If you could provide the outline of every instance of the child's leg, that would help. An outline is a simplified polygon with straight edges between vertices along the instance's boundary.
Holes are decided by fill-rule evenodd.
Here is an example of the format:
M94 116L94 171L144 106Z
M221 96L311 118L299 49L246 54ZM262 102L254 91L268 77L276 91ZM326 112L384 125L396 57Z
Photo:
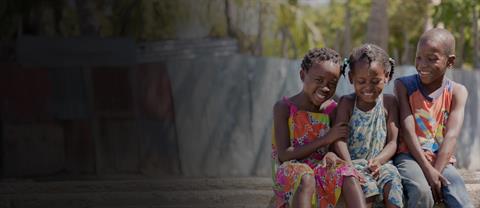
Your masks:
M289 162L285 162L279 166L276 172L275 179L274 191L276 199L275 202L275 207L289 207L289 204L293 204L293 198L299 188L298 186L302 186L302 189L305 190L305 187L311 184L315 187L315 180L311 183L305 181L311 180L307 177L310 176L312 179L314 173L310 166L309 167L307 164L294 162L287 161ZM304 194L299 194L300 198ZM304 176L306 179L302 180ZM312 195L310 195L311 200Z
M469 195L466 189L465 184L462 178L453 165L449 164L443 169L442 175L447 178L451 185L442 188L442 192L445 204L449 207L455 207L474 208L470 200Z
M427 207L434 207L434 201L432 193L429 184L417 162L408 154L403 153L396 156L394 160L394 164L396 165L402 179L403 189L407 198L406 208Z
M383 197L383 201L386 208L397 208L397 206L393 204L388 200L391 187L391 183L387 183L384 187Z
M315 189L315 183L316 185L315 179L312 175L308 174L306 174L301 177L301 181L295 193L294 194L292 204L294 208L308 208L312 206L312 197L314 193Z
M372 208L374 203L375 203L376 197L377 196L374 196L366 198L366 207L368 208Z
M342 189L342 195L343 195L346 206L347 207L352 207L365 208L366 203L365 200L362 190L359 183L356 178L355 178L351 176L345 176L344 179Z
M388 162L381 166L380 175L377 181L379 186L383 186L384 187L379 187L381 190L383 200L383 204L388 208L400 207L404 207L403 198L404 198L403 194L403 190L401 178L399 173L397 169L392 162Z

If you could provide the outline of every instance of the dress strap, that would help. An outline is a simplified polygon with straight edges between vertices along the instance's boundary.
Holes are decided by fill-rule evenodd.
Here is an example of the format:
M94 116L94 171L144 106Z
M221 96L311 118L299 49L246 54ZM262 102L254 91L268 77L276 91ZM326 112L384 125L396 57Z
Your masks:
M385 108L383 100L384 99L384 95L382 92L376 100L376 103L374 107L370 110L367 112L371 112L375 110L374 109L380 108L383 112L386 112L386 108ZM357 106L357 102L358 96L355 94L353 94L354 98L354 104L352 112L356 110L360 110L361 111Z
M297 106L285 96L286 97L283 97L284 102L289 106L290 114L290 116L293 116L298 110Z
M453 90L454 84L456 84L452 81L448 79L446 79L446 87L448 92L452 92Z
M325 102L329 102L323 110L323 113L330 115L330 113L334 111L337 106L337 103L333 100L329 100Z

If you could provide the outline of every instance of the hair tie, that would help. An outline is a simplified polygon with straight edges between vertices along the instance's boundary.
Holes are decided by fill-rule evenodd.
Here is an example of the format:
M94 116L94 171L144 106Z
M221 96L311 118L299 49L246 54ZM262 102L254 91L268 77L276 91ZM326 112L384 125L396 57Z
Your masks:
M393 77L393 76L395 68L395 60L393 58L389 57L388 60L390 64L390 69L391 67L390 71L389 76L389 82Z
M348 66L349 69L350 65L349 67L350 63L350 60L348 58L344 58L341 68L341 73L344 77L345 76L345 72Z
M395 64L395 60L393 58L389 57L388 60L389 62Z
M344 58L343 63L344 67L349 67L350 63L349 59L348 58Z

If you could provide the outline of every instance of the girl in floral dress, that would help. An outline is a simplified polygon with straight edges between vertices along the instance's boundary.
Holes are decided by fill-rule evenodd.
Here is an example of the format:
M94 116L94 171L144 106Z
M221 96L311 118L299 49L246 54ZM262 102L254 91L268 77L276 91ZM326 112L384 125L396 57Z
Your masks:
M383 94L383 88L393 75L394 63L384 50L374 44L366 44L354 50L343 66L349 66L349 80L354 86L354 93L342 97L339 102L336 122L349 122L350 131L347 141L338 141L335 145L337 152L341 158L350 162L364 175L366 182L361 185L366 198L368 207L377 206L384 207L403 207L403 196L401 179L397 169L393 164L392 159L397 149L398 123L398 108L395 96Z
M305 56L301 64L300 77L303 82L303 90L290 98L284 98L276 103L274 107L274 134L272 143L273 171L275 202L275 207L334 207L342 193L348 207L365 207L365 201L358 181L360 177L354 168L338 158L333 152L328 152L329 144L348 136L348 126L344 123L340 123L330 128L332 117L337 104L331 99L335 92L338 80L341 74L341 63L339 54L332 49L322 48L310 50Z

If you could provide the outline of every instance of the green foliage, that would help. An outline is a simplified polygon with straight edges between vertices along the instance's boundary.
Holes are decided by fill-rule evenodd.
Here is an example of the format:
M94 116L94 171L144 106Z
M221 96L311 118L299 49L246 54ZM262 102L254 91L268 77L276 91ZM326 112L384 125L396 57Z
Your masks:
M15 4L15 1L11 0L8 0L4 1L0 1L0 27L1 33L0 40L5 41L14 37L18 28L17 26L21 20L19 18L17 14L18 14L20 10L18 4Z
M452 32L456 39L457 43L457 57L462 56L461 58L468 63L463 66L471 66L473 61L473 34L474 32L472 27L473 23L473 10L479 11L479 6L480 1L476 0L444 0L441 4L437 5L434 9L433 18L434 25L443 25L447 29ZM459 47L462 39L464 40L463 47ZM463 52L458 50L463 48ZM476 21L478 22L478 18Z
M234 38L238 41L241 52L254 55L282 57L294 59L300 58L310 49L316 47L330 47L343 53L348 41L350 49L365 42L367 23L370 13L371 0L330 0L318 7L303 4L297 0L178 0L174 1L166 0L84 0L93 4L93 8L89 7L98 27L98 35L104 37L130 36L140 41L155 41L182 38ZM413 63L416 43L425 28L428 18L432 19L434 25L443 25L453 33L458 40L463 37L463 57L471 66L473 50L473 9L479 10L480 0L442 0L440 4L433 7L430 0L388 0L389 33L388 42L391 56L397 58L397 62L409 64ZM13 41L21 32L24 34L67 37L82 35L79 28L79 17L75 1L69 0L2 0L0 4L0 41ZM347 8L350 15L350 40L345 34ZM227 2L231 9L226 10Z
M302 36L298 35L298 38L305 38L299 54L296 58L301 58L302 54L306 53L310 49L314 47L329 47L341 52L344 44L345 19L346 9L345 1L332 0L326 7L313 8L308 6L301 6L297 9L303 14L301 21L306 26ZM363 43L366 29L366 24L369 14L370 0L358 0L350 4L351 22L350 28L351 30L352 45L355 46Z
M406 64L413 64L414 60L413 59L417 41L423 32L427 19L429 11L428 5L430 0L393 0L389 2L389 47L391 56L396 56L398 62L404 60ZM406 54L404 50L409 50L410 57L402 57Z
M0 30L2 31L0 34L0 40L6 41L14 39L18 32L21 28L31 30L41 31L42 29L51 33L55 33L52 28L54 23L51 15L52 10L44 11L53 8L60 8L64 6L63 0L45 0L41 1L33 0L4 0L0 2ZM41 28L34 24L37 23L47 23L50 28L46 29L46 27ZM30 26L28 28L22 27L24 25Z
M60 34L62 34L62 36L66 36L68 37L73 36L77 36L81 33L80 32L79 26L77 20L77 14L73 7L64 7L62 11L62 17L59 23L60 27Z
M143 14L143 22L145 26L142 34L140 35L140 39L148 40L155 39L173 39L175 36L175 30L183 15L184 15L184 11L177 1L150 0L152 1L144 1Z

